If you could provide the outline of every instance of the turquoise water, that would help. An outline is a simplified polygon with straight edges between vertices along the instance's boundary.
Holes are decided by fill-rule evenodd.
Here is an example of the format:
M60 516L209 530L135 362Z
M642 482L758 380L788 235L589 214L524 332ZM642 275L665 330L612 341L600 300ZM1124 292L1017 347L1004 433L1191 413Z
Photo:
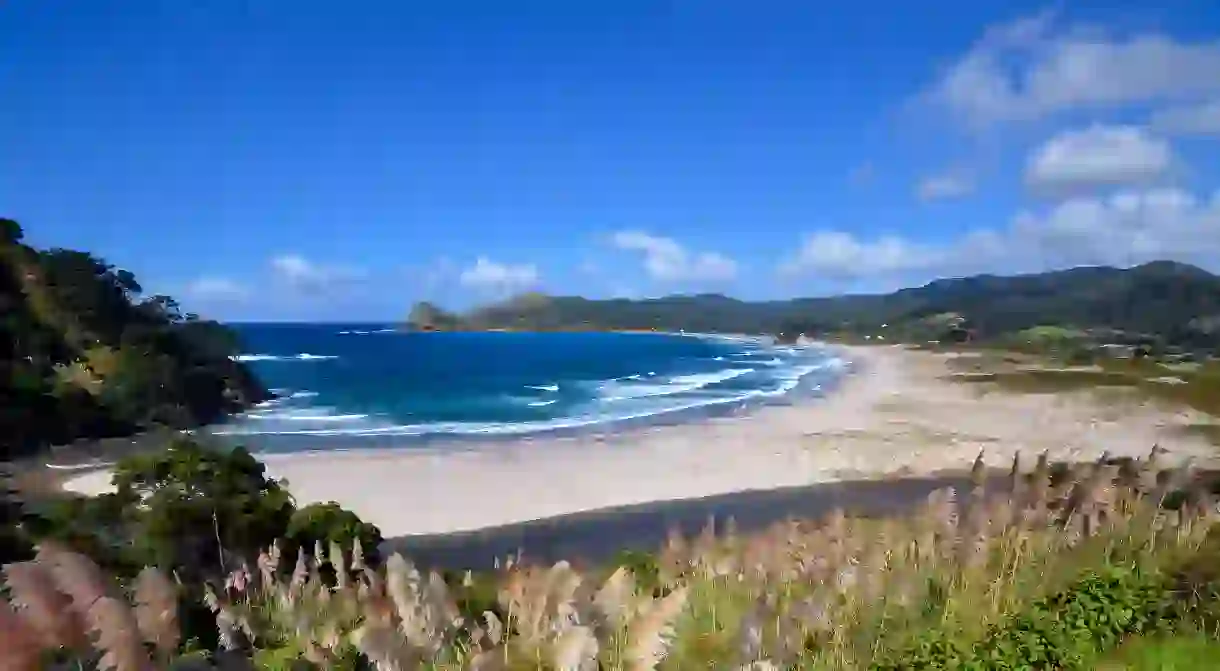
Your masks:
M212 431L257 448L272 450L322 449L358 445L408 445L425 438L487 438L567 431L601 431L629 424L685 420L710 413L735 412L764 403L781 403L818 392L840 375L844 363L825 348L772 346L762 339L709 336L610 333L403 333L380 325L278 324L237 326L246 353L240 356L279 397Z

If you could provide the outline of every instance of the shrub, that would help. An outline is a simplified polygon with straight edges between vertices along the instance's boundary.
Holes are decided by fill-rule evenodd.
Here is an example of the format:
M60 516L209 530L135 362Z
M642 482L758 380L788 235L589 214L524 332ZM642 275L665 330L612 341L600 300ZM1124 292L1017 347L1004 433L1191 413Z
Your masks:
M122 580L132 580L144 566L157 566L181 580L185 597L179 618L183 625L185 639L195 639L201 647L215 648L217 637L214 615L201 606L205 583L219 584L232 570L253 565L261 550L279 539L294 552L302 546L311 554L318 543L329 552L332 541L350 549L358 539L374 558L381 539L378 529L332 503L296 509L287 491L276 481L266 477L264 465L243 449L230 450L212 449L189 440L178 440L161 453L131 456L120 461L114 471L115 493L89 498L62 499L40 507L27 525L34 538L54 539L89 557Z
M1175 594L1174 606L1178 617L1189 622L1202 631L1220 631L1220 530L1212 528L1208 533L1198 551L1187 558L1172 571L1172 584Z
M631 572L640 588L661 597L662 584L660 568L657 557L653 554L635 550L623 550L615 555L612 565L624 567Z
M113 478L126 537L145 559L145 563L171 569L190 581L224 574L244 560L249 561L284 532L294 511L291 496L279 483L265 476L265 466L244 449L211 449L190 440L176 440L164 452L129 457L117 463Z
M373 567L379 563L378 548L383 539L379 530L375 525L362 521L357 515L340 507L336 502L309 504L293 512L283 535L283 550L291 557L302 550L310 554L316 553L315 548L320 547L328 552L333 543L346 551L358 543L361 549L363 562ZM352 555L348 554L349 562Z
M956 640L953 633L936 629L923 633L910 647L872 665L875 671L913 671L921 669L964 669L1085 668L1097 652L1114 648L1125 636L1161 629L1170 623L1172 590L1166 577L1156 573L1150 574L1131 567L1110 567L1097 572L1089 572L1066 589L1036 602L1004 623L991 629L983 640L971 645Z

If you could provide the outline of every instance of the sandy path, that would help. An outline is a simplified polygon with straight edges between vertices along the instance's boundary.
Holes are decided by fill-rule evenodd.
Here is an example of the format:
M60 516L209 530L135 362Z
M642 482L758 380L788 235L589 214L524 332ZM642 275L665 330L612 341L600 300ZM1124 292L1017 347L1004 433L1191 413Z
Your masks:
M847 356L864 366L826 398L803 406L767 408L750 416L636 431L599 440L588 438L537 439L463 450L373 450L264 456L270 474L285 479L300 503L335 500L380 527L386 537L468 530L612 506L689 498L896 473L925 473L968 465L982 449L989 464L1003 466L1019 451L1031 457L1047 449L1055 459L1088 460L1101 454L1143 456L1157 443L1177 457L1208 457L1216 450L1202 439L1184 436L1176 427L1202 419L1195 412L1167 412L1145 404L1106 405L1089 394L981 394L977 386L946 381L947 355L890 347L846 348ZM102 471L69 479L66 488L87 493L105 491L109 476Z

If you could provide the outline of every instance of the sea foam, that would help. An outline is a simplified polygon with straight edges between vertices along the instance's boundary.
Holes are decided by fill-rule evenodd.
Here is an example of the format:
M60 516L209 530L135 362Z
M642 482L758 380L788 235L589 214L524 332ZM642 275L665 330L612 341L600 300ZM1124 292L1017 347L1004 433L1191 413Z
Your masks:
M454 394L446 368L430 368L435 391L420 398L423 406L396 404L394 396L354 403L350 393L332 393L329 369L309 367L280 368L276 362L345 359L345 367L360 364L355 358L372 354L373 345L330 349L343 355L299 354L246 354L236 358L264 367L255 369L283 385L277 399L258 406L236 420L212 429L215 434L233 436L312 437L511 436L570 429L609 427L626 422L703 409L733 408L785 400L799 390L817 394L827 381L841 374L843 363L832 350L819 346L777 346L759 337L684 334L708 343L708 347L696 347L699 356L680 355L663 362L645 350L637 371L598 380L546 367L553 353L542 348L538 365L528 364L520 369L542 374L547 382L521 380L513 388L496 388L500 367L490 367L489 388L461 386L466 410L452 409ZM393 371L370 361L355 380L383 385ZM494 333L475 336L454 336L453 347L465 347L478 336L493 342ZM428 403L451 403L431 422ZM409 333L379 342L398 347L409 341ZM293 382L310 385L311 391L292 390ZM330 333L333 339L357 334L352 331ZM654 341L655 336L639 336L641 347ZM425 341L429 346L449 342L435 338ZM511 334L504 338L531 338L530 334ZM504 361L503 356L485 355L489 361ZM302 442L299 446L315 450L319 445ZM479 413L495 418L480 422ZM594 347L587 356L599 355ZM467 416L450 420L442 416Z
M315 361L332 360L337 359L337 356L329 355L321 355L306 353L299 353L294 355L251 354L241 354L230 357L233 361L244 362Z

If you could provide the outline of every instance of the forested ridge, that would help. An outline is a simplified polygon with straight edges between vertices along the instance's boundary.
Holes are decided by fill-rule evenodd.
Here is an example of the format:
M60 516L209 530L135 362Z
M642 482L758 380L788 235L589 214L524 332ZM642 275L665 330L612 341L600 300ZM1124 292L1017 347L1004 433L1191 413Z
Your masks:
M182 428L208 424L270 396L244 365L230 358L239 351L234 333L218 323L183 311L170 296L145 295L133 274L87 252L56 248L40 250L23 243L23 229L12 219L0 219L0 370L0 436L4 437L0 460L31 453L45 446L85 439L127 435L158 426Z
M1176 262L1158 261L1130 268L1088 267L1013 276L984 275L936 280L925 285L883 294L866 294L764 301L744 301L718 294L674 295L656 298L595 300L581 297L528 294L459 314L449 313L431 304L418 304L408 317L407 328L426 330L482 329L553 330L605 329L751 333L808 333L812 335L878 333L884 324L893 335L903 333L916 340L934 336L945 315L959 315L980 338L1001 338L1032 327L1051 325L1089 330L1109 330L1156 338L1168 344L1207 349L1220 346L1220 277L1200 268Z

